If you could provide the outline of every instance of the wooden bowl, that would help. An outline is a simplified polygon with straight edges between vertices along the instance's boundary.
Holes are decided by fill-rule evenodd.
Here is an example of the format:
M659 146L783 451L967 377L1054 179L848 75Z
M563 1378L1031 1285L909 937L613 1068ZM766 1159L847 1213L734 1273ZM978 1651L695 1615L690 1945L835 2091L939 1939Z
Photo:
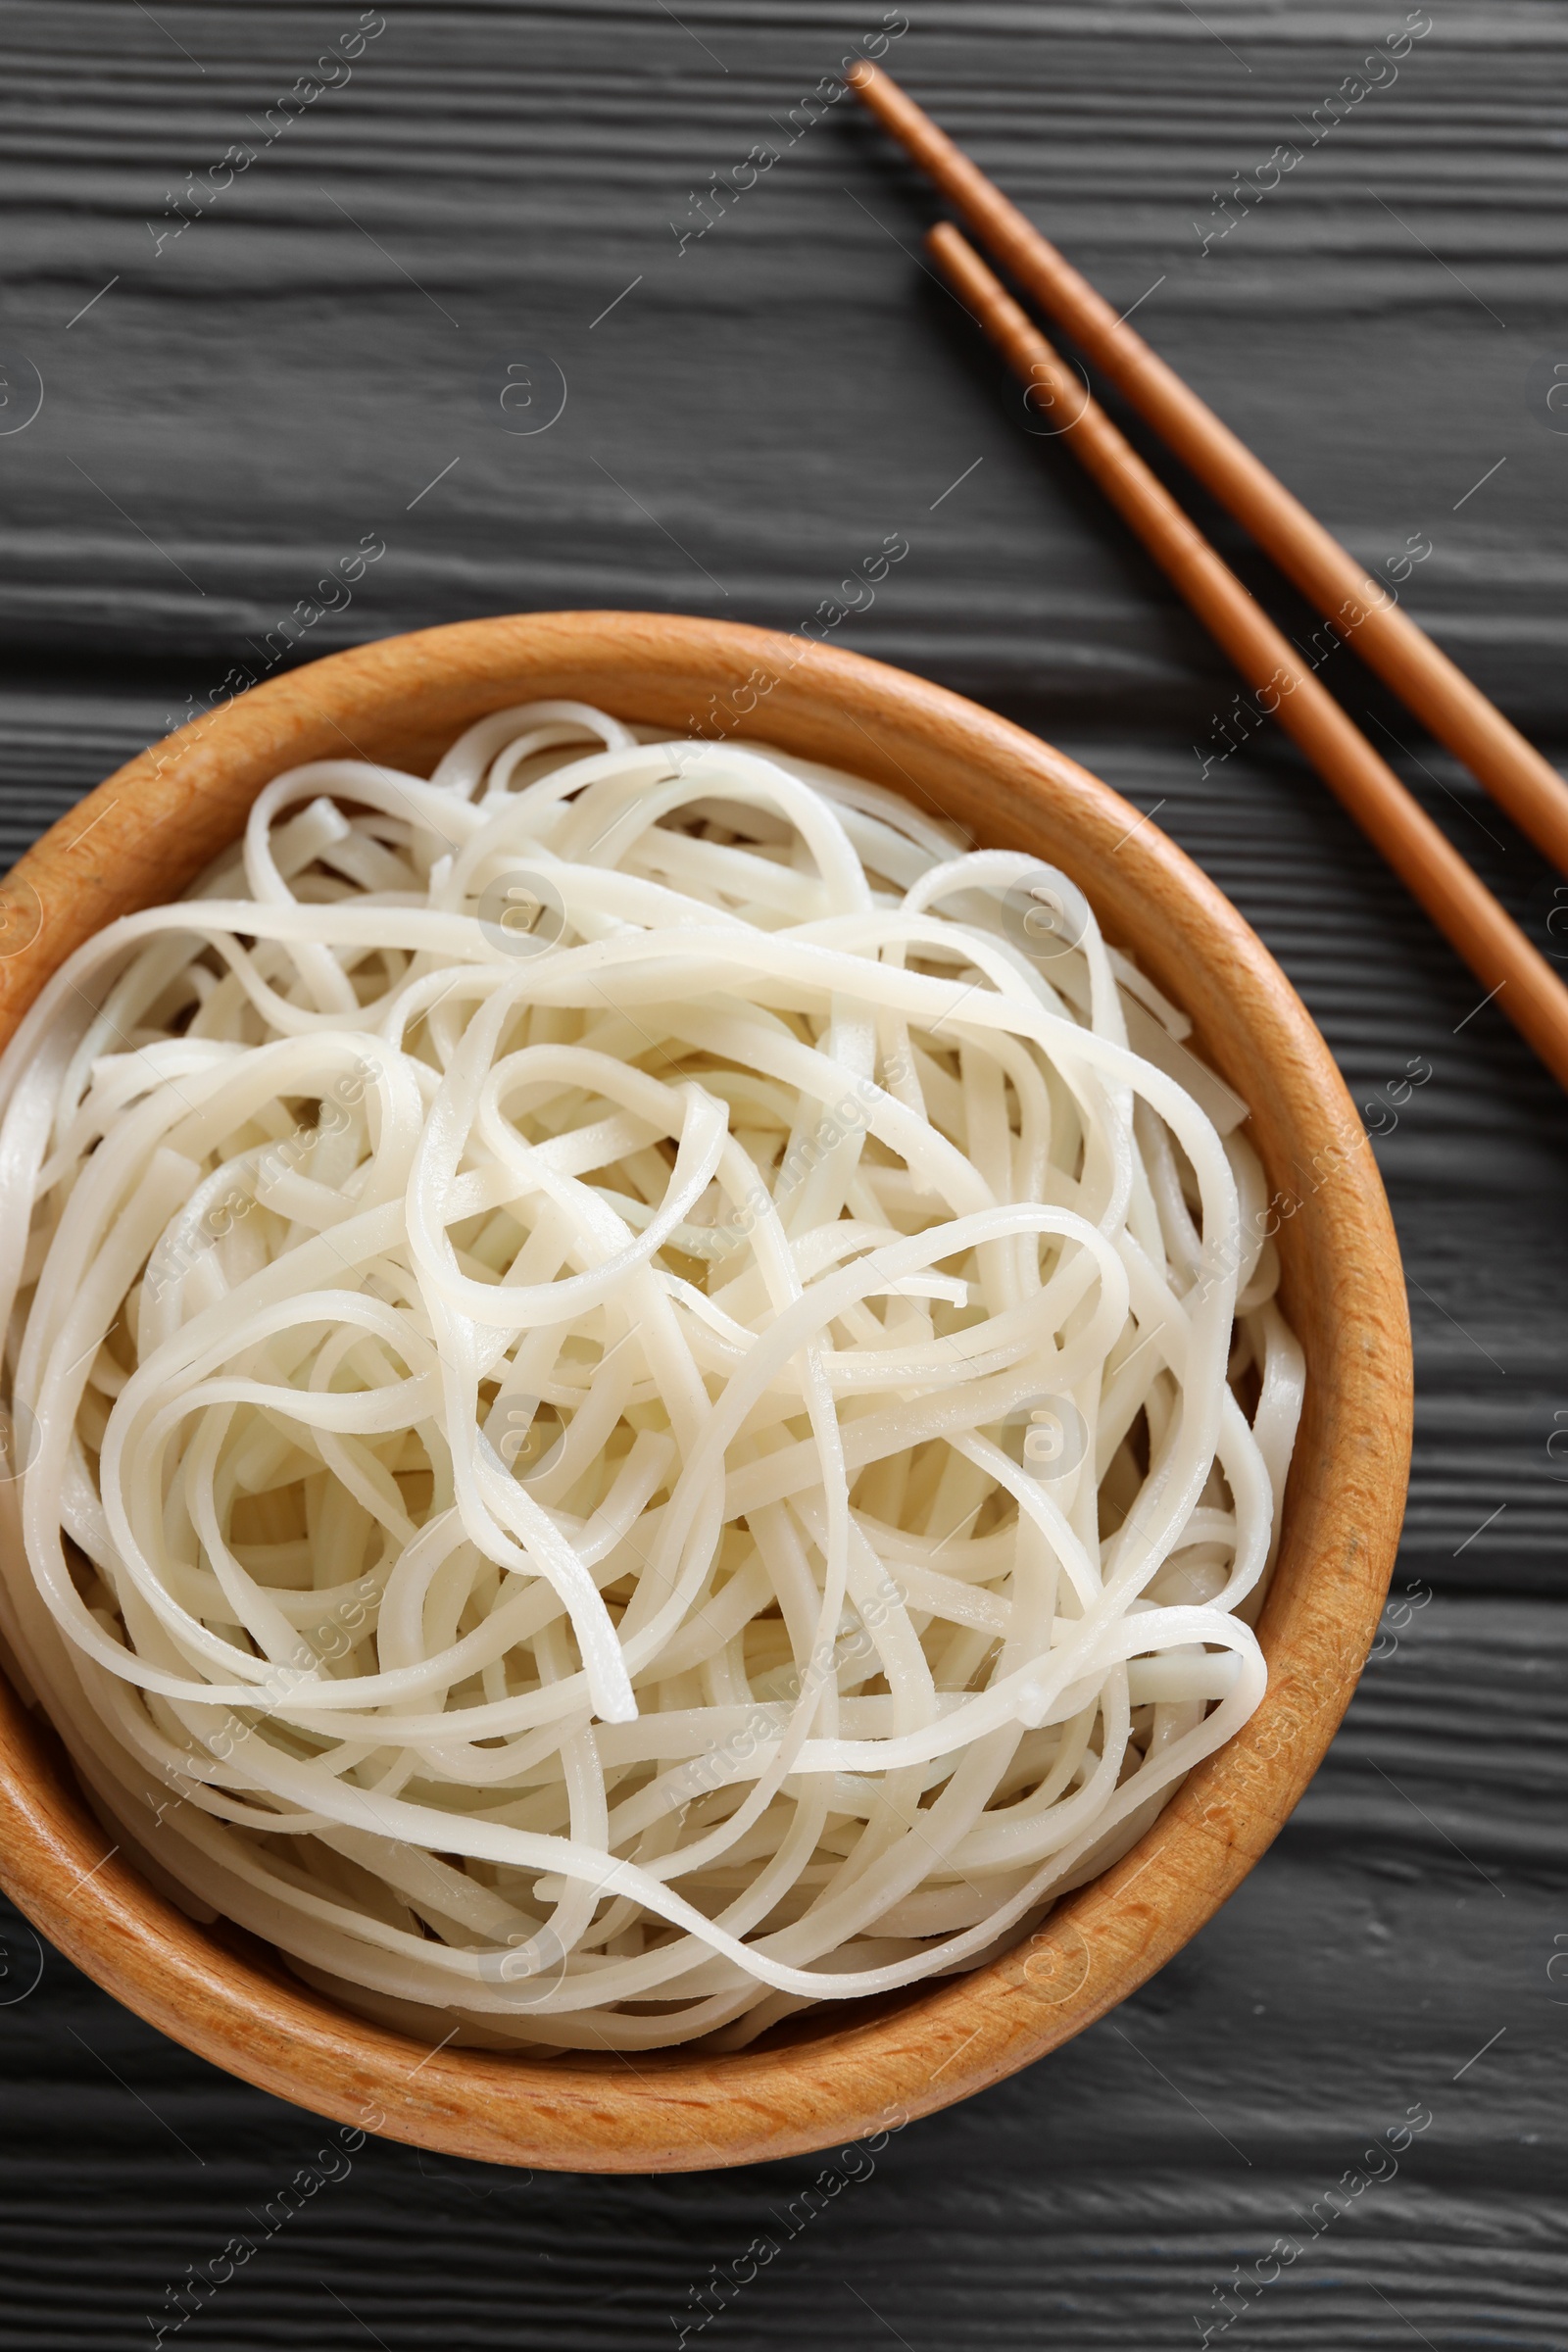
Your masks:
M640 2172L727 2166L845 2143L990 2085L1079 2033L1146 1980L1208 1919L1265 1849L1307 1784L1349 1699L1383 1606L1404 1502L1412 1414L1408 1329L1399 1258L1382 1184L1338 1069L1299 999L1250 928L1180 850L1093 776L1029 734L914 676L801 639L702 619L594 612L521 615L447 626L341 653L254 688L129 762L51 830L0 887L0 1044L66 954L115 916L173 898L240 831L253 797L281 768L322 757L364 755L422 771L480 713L536 697L570 696L682 734L752 735L858 771L956 819L983 845L1034 851L1079 880L1107 929L1193 1016L1200 1048L1251 1104L1251 1133L1276 1195L1285 1308L1306 1350L1306 1406L1288 1490L1279 1563L1258 1630L1270 1669L1267 1697L1241 1734L1198 1769L1129 1856L1060 1903L1030 1941L974 1973L876 2004L830 2004L743 2054L544 2059L424 2046L356 2018L304 1986L270 1949L236 1930L196 1926L107 1848L51 1730L0 1683L0 1882L40 1931L97 1983L178 2041L270 2092L343 2123L456 2155L565 2171Z

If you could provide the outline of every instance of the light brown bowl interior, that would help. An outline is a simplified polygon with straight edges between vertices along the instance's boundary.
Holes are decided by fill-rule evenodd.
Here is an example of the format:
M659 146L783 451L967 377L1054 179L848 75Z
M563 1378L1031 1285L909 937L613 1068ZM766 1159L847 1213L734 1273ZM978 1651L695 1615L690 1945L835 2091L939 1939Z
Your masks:
M1347 1092L1321 1036L1263 944L1193 863L1139 813L1067 758L960 698L876 662L750 628L690 618L607 612L524 615L448 626L341 653L263 685L129 762L45 836L0 887L0 1044L66 954L115 916L173 898L240 829L257 791L281 768L316 758L372 756L423 772L460 730L486 710L545 696L570 696L673 731L753 735L860 772L960 822L982 845L1029 850L1070 871L1107 930L1195 1019L1197 1046L1251 1104L1251 1134L1282 1203L1283 1302L1307 1353L1306 1406L1289 1486L1279 1564L1258 1630L1270 1668L1266 1700L1236 1740L1200 1767L1128 1857L1059 1905L1033 1940L975 1973L877 2005L833 2004L744 2054L548 2059L425 2047L355 2018L304 1986L265 1946L236 1930L196 1926L107 1848L51 1731L0 1682L0 1882L40 1931L96 1982L173 2038L265 2089L333 2119L449 2153L547 2169L634 2172L725 2166L824 2147L941 2107L1006 2076L1074 2035L1147 1979L1212 1915L1267 1846L1308 1782L1348 1701L1383 1605L1404 1503L1411 1418L1409 1336L1399 1259L1382 1185Z

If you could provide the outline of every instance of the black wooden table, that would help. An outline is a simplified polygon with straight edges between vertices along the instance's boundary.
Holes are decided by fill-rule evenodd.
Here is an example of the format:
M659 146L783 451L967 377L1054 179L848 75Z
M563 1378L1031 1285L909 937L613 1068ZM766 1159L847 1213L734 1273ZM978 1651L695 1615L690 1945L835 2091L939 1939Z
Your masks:
M1568 2261L1562 2248L1568 1111L1482 993L1281 739L1263 733L1204 769L1235 686L1222 664L917 261L925 191L854 108L830 94L842 60L889 36L887 62L1306 500L1369 562L1426 542L1409 607L1548 751L1568 749L1561 193L1567 21L1547 0L911 0L909 27L874 0L198 6L57 0L3 11L6 308L0 320L0 826L10 853L241 665L253 672L368 636L527 607L671 609L795 626L890 532L909 557L840 635L994 705L1052 737L1154 814L1232 894L1301 988L1361 1102L1419 1056L1435 1073L1379 1145L1412 1291L1420 1393L1415 1473L1404 1547L1377 1659L1322 1773L1277 1844L1225 1912L1141 1994L1058 2055L862 2160L806 2159L736 2175L531 2179L371 2142L283 2223L278 2196L325 2137L313 2120L214 2071L120 2011L26 1930L8 1929L0 1983L0 2344L104 2352L173 2339L192 2270L223 2279L179 2341L249 2351L447 2347L1180 2348L1235 2330L1235 2342L1339 2351L1568 2344ZM1504 900L1543 932L1552 880L1539 858L1345 651L1323 672ZM697 2327L698 2290L761 2235L780 2250ZM1288 627L1305 613L1196 498L1193 505ZM384 543L351 600L317 590L356 549ZM826 2162L839 2191L791 2235L791 2207ZM1396 2157L1361 2164L1410 2113L1430 2119Z

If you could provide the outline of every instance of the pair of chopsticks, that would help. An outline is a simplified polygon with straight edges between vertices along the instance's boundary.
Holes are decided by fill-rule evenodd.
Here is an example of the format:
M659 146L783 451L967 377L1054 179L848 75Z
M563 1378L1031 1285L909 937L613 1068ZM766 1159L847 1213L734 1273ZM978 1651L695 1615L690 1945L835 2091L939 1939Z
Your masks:
M1568 785L1338 542L884 72L862 60L847 77L870 110L956 208L980 239L1317 608L1560 869L1568 873ZM1568 988L1325 688L964 237L947 222L929 232L927 249L955 293L1032 390L1033 406L1050 418L1242 674L1262 711L1275 716L1553 1075L1568 1087Z

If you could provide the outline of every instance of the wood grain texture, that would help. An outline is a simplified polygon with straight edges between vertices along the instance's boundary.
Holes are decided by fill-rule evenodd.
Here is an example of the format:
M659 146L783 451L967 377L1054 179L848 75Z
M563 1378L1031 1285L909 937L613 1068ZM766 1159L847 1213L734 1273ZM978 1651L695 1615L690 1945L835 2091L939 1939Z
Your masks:
M0 842L11 856L255 651L335 560L379 527L389 550L306 651L483 612L570 605L702 611L793 629L890 529L913 550L843 639L984 701L1070 751L1180 841L1264 936L1328 1036L1359 1107L1424 1054L1436 1071L1376 1145L1410 1280L1418 1373L1413 1487L1395 1592L1434 1593L1376 1665L1292 1823L1205 1931L1112 2017L1011 2080L864 2153L649 2181L506 2173L375 2140L280 2226L279 2194L327 2143L313 2120L189 2056L88 1984L14 1927L0 1979L0 2342L21 2352L123 2352L238 2232L256 2249L177 2340L253 2352L276 2345L608 2352L674 2343L694 2293L764 2232L780 2252L699 2336L704 2352L841 2351L1085 2352L1196 2342L1220 2285L1293 2228L1381 2128L1423 2098L1437 2117L1395 2181L1369 2191L1237 2324L1229 2341L1268 2352L1387 2352L1418 2329L1439 2352L1562 2352L1562 2022L1564 1718L1563 1494L1547 1446L1568 1403L1568 1109L1291 749L1261 734L1200 781L1196 757L1236 683L1071 465L1020 429L1015 391L915 262L929 195L841 105L678 261L669 228L711 169L731 171L883 12L837 0L786 13L751 0L672 0L683 29L653 5L394 7L349 90L315 107L225 203L152 265L144 219L245 130L359 10L57 4L0 14L7 246L1 343L33 349L48 389L37 422L0 445L7 563L0 576ZM1560 523L1568 442L1544 424L1538 363L1561 361L1562 18L1547 0L1446 0L1404 70L1200 265L1211 192L1262 161L1407 11L1363 0L1071 6L928 0L888 63L1003 184L1151 340L1366 564L1429 532L1409 609L1561 766L1568 752L1568 565ZM1321 673L1540 945L1549 874L1521 839L1348 660ZM549 433L509 441L473 381L521 338L556 351L571 399ZM1312 625L1229 522L1165 475L1288 631ZM828 2167L844 2186L800 2228L801 2199ZM396 263L461 320L455 334Z
M1279 1229L1282 1303L1305 1352L1307 1395L1259 1637L1269 1668L1268 1693L1242 1732L1199 1768L1121 1864L1062 1901L1019 1951L867 2017L835 2004L739 2055L541 2060L421 2045L365 2023L300 1985L246 1938L199 1928L103 1845L102 1828L15 1694L0 1691L0 1882L29 1919L99 1984L193 2050L351 2129L370 2108L388 2134L447 2154L562 2171L662 2173L765 2161L875 2135L1005 2078L1109 2011L1187 1942L1273 1840L1336 1730L1379 1623L1402 1516L1410 1440L1410 1360L1402 1279L1382 1183L1337 1069L1294 990L1238 915L1167 838L1068 759L957 697L847 652L731 623L620 613L560 613L457 624L333 656L244 693L109 777L22 858L3 886L19 934L0 969L0 1045L75 947L119 917L176 896L241 831L253 798L280 770L330 757L343 744L416 773L480 714L519 703L567 699L680 729L716 695L725 729L863 773L961 825L981 847L1023 849L1069 872L1105 927L1194 1017L1194 1046L1246 1097Z

